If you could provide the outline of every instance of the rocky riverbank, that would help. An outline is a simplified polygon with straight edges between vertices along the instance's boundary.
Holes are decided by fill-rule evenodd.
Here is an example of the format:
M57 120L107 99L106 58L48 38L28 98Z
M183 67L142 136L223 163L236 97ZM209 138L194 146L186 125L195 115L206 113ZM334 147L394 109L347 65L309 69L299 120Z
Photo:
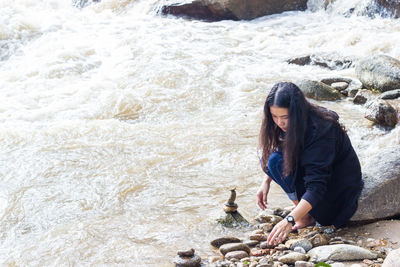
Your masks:
M224 236L211 241L210 243L215 249L215 255L200 262L199 257L190 251L193 258L187 257L186 265L182 260L176 262L176 266L209 266L220 267L224 266L235 267L288 267L292 266L299 267L325 266L340 267L348 266L353 267L393 267L399 254L400 240L400 220L381 221L366 225L348 227L336 230L330 227L314 226L307 227L289 235L285 242L276 246L271 246L265 241L273 226L287 214L289 210L276 209L262 211L254 220L253 229L249 230L244 236Z

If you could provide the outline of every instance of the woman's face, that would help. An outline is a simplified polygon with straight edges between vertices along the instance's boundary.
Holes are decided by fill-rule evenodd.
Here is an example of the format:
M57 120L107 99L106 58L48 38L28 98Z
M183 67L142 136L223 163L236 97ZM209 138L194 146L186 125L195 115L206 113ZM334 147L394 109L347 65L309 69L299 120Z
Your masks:
M286 132L286 131L288 124L289 116L289 112L287 108L283 108L275 106L271 106L270 109L271 114L274 122L282 131Z

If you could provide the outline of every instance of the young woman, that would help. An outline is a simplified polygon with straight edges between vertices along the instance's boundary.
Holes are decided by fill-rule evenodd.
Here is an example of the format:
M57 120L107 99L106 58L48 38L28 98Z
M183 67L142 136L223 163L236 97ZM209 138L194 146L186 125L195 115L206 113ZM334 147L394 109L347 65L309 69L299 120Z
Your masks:
M289 233L293 230L314 224L315 220L322 225L333 225L337 228L344 226L357 209L357 202L363 185L359 160L343 127L338 122L339 117L336 113L325 108L314 105L307 101L303 93L294 83L282 82L274 85L269 94L264 105L264 117L260 132L260 144L262 151L261 165L267 176L261 185L257 194L258 204L262 210L267 207L267 197L272 179L281 186L295 206L288 216L274 227L268 239L269 244L276 245L284 241Z

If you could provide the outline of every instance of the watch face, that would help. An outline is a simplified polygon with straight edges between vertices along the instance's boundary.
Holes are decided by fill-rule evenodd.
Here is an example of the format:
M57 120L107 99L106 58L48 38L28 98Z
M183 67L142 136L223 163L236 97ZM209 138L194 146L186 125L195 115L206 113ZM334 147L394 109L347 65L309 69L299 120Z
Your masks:
M294 221L294 218L291 216L287 216L286 218L288 222L292 223L292 224L296 223Z

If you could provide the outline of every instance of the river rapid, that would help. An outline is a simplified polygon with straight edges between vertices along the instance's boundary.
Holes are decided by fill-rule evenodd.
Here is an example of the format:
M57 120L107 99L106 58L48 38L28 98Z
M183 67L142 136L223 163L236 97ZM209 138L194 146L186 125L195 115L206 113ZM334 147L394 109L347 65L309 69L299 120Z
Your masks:
M157 11L162 3L156 0L104 0L79 9L66 0L0 0L0 266L171 266L177 250L193 247L201 257L206 258L215 253L208 243L214 238L238 232L219 227L214 221L220 216L231 187L237 187L239 211L249 220L259 212L255 194L264 176L260 168L257 147L263 104L270 88L275 82L334 77L355 77L354 68L330 70L316 66L288 65L286 59L309 54L328 54L332 58L361 58L372 53L382 53L400 59L400 22L394 19L362 16L359 11L368 1L340 0L324 11L321 1L311 1L306 12L288 12L248 21L224 21L211 23L159 16ZM338 102L317 102L339 113L362 163L381 148L400 143L400 127L390 131L374 126L363 117L364 109L345 99ZM271 207L285 206L290 204L280 189L274 186L268 200ZM347 12L354 7L353 15Z

